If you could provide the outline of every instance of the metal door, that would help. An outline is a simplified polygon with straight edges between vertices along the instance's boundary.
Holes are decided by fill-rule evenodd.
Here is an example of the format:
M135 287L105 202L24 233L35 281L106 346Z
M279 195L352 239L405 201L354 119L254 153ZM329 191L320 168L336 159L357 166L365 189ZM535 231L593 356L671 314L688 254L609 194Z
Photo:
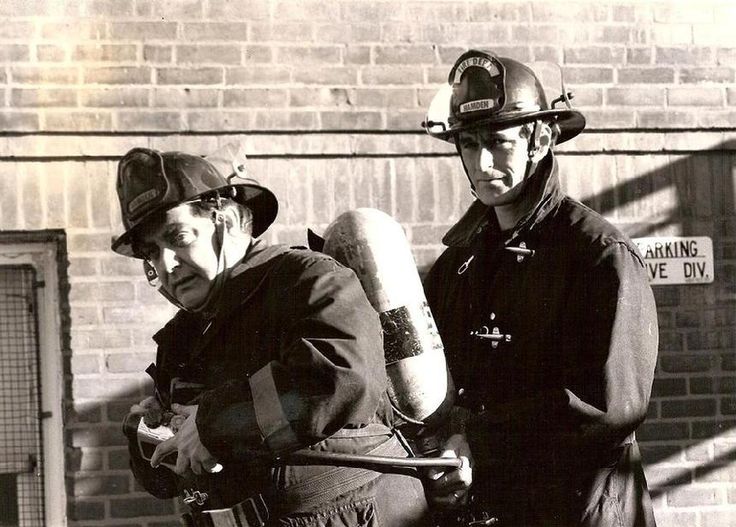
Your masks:
M41 527L44 523L44 492L42 462L39 353L36 290L36 270L30 265L0 265L0 527Z

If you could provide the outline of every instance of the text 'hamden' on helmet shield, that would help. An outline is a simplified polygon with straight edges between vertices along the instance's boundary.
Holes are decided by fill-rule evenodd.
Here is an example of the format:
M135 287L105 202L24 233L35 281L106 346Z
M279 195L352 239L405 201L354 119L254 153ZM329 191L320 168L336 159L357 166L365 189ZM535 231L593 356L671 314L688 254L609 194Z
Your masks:
M559 143L568 140L580 133L585 125L584 116L572 108L570 99L573 95L566 91L561 68L556 64L549 62L538 62L525 65L512 59L496 56L488 52L476 50L470 50L459 57L448 76L448 83L440 87L430 103L423 126L429 135L452 143L457 132L466 128L483 125L499 129L539 119L545 120L560 127ZM550 105L545 93L558 95Z

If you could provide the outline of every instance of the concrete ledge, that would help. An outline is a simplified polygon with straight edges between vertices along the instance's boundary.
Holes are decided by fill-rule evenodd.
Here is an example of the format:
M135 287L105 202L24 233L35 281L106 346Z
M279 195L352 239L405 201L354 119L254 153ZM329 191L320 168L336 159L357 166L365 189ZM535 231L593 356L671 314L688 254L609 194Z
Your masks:
M225 143L243 141L252 156L261 157L323 156L330 157L379 157L452 155L456 152L452 145L432 138L422 133L338 132L313 133L287 132L282 133L264 132L245 134L171 134L167 135L53 134L31 134L0 137L0 160L23 158L41 159L116 158L135 146L147 146L163 150L181 150L206 155ZM704 151L736 151L736 131L589 131L556 149L562 154L599 154L625 152L640 153L690 153Z

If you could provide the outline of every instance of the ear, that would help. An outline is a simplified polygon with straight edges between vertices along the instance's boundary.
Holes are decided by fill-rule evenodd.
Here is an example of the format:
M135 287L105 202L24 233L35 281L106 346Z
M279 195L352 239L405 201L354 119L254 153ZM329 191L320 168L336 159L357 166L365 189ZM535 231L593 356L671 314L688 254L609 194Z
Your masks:
M552 144L552 130L548 123L544 122L540 122L537 126L537 137L535 147L530 153L530 160L534 162L539 162L546 156L550 149Z
M242 236L243 232L241 226L241 220L235 207L226 207L219 211L218 212L225 223L225 226L228 233L234 236Z

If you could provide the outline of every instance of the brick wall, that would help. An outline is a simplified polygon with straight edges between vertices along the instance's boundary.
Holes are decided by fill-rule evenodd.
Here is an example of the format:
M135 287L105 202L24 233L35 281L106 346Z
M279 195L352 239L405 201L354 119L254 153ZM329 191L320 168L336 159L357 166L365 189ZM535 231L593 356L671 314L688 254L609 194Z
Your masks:
M26 231L65 229L67 241L71 325L66 343L66 425L69 522L74 525L173 525L179 504L149 498L131 479L119 422L129 406L148 392L142 369L154 358L150 335L173 312L146 283L136 264L109 252L110 237L120 229L113 187L116 159L129 148L142 145L207 154L230 140L245 140L251 155L251 172L279 195L282 207L278 222L266 235L272 242L305 243L305 225L321 231L339 212L360 206L374 206L394 215L405 227L420 267L426 268L440 252L439 238L470 203L465 181L451 149L418 130L427 104L456 57L467 46L489 46L523 61L553 60L562 64L569 87L589 119L588 131L560 151L565 187L635 236L682 235L713 238L717 273L713 284L655 287L661 326L661 349L650 416L639 432L660 525L708 527L736 524L736 174L736 8L729 2L586 2L376 1L78 0L13 0L0 3L0 127L0 229Z

